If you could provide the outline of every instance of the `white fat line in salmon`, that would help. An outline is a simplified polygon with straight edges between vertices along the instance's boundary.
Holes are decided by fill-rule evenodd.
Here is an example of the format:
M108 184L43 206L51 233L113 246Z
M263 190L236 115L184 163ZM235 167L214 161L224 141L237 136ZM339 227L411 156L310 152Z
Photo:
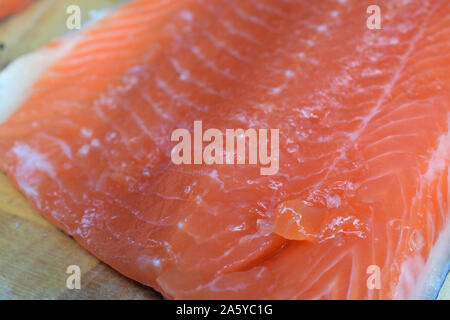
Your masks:
M192 164L197 165L205 164L210 165L216 164L219 165L232 165L237 164L242 165L246 164L255 165L259 164L268 167L263 167L259 170L261 175L274 175L278 173L279 167L279 129L270 129L270 155L268 154L269 136L269 129L261 129L257 130L252 128L247 130L241 129L225 129L225 142L223 132L218 129L208 129L203 134L203 128L202 121L194 121L194 127L193 148L191 133L186 129L176 129L172 134L171 141L176 142L180 142L172 148L171 156L172 162L177 165L183 164L188 165ZM210 143L203 149L203 142ZM248 146L248 162L247 155L246 146ZM225 143L225 153L224 150L224 141Z

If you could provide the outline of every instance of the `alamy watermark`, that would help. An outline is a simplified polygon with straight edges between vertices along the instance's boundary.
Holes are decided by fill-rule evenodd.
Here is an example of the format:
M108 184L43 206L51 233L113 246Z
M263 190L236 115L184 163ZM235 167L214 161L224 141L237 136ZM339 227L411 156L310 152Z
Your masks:
M208 129L203 134L203 128L202 121L194 121L194 125L193 140L190 132L186 129L176 129L172 134L170 141L179 142L172 150L171 155L172 162L177 165L199 165L203 164L210 165L242 165L246 164L253 165L261 165L260 172L261 175L274 175L278 173L279 167L279 129L250 129L246 130L242 129L226 129L225 134L221 131L217 129ZM209 143L204 149L203 142ZM269 143L270 145L270 155L269 152Z
M381 28L381 8L377 5L370 5L367 9L367 13L370 14L366 22L367 28L371 30L380 30Z
M381 288L381 269L379 266L375 265L371 265L367 267L366 272L368 274L370 274L366 282L367 288L370 290L380 290Z
M72 30L77 29L75 30L80 30L81 28L81 8L77 5L71 5L66 8L66 13L70 15L69 16L66 21L66 25L67 29Z
M77 289L75 290L80 290L81 288L81 268L77 265L71 265L67 267L66 272L66 273L71 275L66 279L66 285L67 289L72 290Z

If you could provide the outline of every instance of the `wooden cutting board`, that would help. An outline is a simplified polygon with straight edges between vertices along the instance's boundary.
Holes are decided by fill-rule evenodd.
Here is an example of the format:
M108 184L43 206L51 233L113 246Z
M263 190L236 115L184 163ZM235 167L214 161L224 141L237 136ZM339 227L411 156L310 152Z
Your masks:
M101 262L76 243L73 239L57 229L31 208L27 200L13 186L5 175L0 172L0 299L161 299L159 295L152 290L122 276ZM3 45L0 55L0 69L19 56L43 46L53 38L67 32L66 23L67 16L66 9L69 5L79 5L82 10L83 21L89 19L93 9L97 10L115 5L121 0L39 0L24 12L0 24L0 41ZM69 290L66 286L67 275L66 270L69 265L78 265L81 270L81 290ZM450 278L440 293L440 299L450 299Z

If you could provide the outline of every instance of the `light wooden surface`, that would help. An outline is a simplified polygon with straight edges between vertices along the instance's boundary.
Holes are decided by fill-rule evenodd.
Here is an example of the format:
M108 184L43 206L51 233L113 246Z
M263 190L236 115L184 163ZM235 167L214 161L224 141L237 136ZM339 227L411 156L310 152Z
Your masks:
M157 299L161 297L150 289L124 277L99 261L80 246L70 237L58 230L32 209L26 200L11 184L6 176L0 172L0 299ZM66 33L67 6L74 4L80 6L84 21L90 18L91 9L97 10L115 5L121 0L39 0L24 12L14 17L0 23L0 44L4 45L0 52L0 69L17 57L41 47L55 37ZM82 290L67 290L66 285L66 270L69 265L79 265L82 272ZM447 280L439 296L440 299L450 299L450 276Z

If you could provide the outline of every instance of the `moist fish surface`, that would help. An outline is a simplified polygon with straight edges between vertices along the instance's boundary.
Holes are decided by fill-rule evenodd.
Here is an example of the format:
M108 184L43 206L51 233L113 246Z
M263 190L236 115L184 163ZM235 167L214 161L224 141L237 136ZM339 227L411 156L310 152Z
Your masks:
M125 275L161 292L166 298L187 299L384 299L433 298L450 260L449 195L450 127L450 7L447 0L421 1L379 1L383 28L373 31L366 26L368 1L210 0L137 0L122 6L97 23L11 65L0 77L4 98L0 105L0 166L41 213L104 262ZM202 121L204 128L279 129L279 173L262 177L259 165L175 165L171 160L171 133L180 127L193 132L194 121Z

